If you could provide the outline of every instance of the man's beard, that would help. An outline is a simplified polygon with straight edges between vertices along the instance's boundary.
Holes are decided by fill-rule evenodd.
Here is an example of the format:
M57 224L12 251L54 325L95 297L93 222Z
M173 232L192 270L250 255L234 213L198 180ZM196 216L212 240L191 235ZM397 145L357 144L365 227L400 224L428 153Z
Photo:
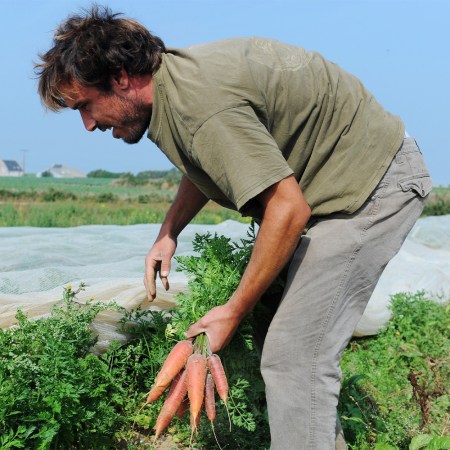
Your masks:
M121 139L128 144L134 144L139 142L149 127L152 111L152 106L119 97L116 97L120 107L123 119L116 127L126 131L126 135L120 137Z

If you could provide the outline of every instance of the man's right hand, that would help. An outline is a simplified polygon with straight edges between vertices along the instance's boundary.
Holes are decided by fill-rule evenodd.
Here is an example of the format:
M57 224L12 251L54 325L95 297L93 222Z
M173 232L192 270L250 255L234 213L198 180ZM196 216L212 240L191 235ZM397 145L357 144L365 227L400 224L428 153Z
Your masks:
M156 296L156 277L158 273L165 290L169 290L169 284L168 277L170 272L171 260L175 252L177 244L177 240L167 235L166 235L158 239L148 253L145 259L146 269L145 271L144 282L147 292L147 296L150 301L154 300Z
M173 203L170 208L162 225L157 239L145 259L146 267L144 282L147 292L148 299L151 301L155 299L156 295L156 277L158 272L165 290L169 289L168 277L170 272L171 260L175 252L177 244L177 237L186 226L208 201L206 197L187 177L183 176L179 186L177 194Z

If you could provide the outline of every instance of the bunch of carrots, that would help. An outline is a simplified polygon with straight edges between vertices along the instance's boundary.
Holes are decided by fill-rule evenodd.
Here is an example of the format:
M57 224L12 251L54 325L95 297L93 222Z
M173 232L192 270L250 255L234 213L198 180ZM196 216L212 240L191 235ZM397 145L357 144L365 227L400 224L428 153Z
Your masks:
M229 411L227 406L228 392L228 383L222 363L219 356L210 352L207 336L202 334L193 339L179 341L172 349L161 368L147 397L146 404L154 402L168 389L169 390L154 427L155 431L155 441L168 426L175 416L182 417L189 407L192 435L196 431L200 421L202 408L204 407L214 433L213 422L216 416L215 405L215 390Z

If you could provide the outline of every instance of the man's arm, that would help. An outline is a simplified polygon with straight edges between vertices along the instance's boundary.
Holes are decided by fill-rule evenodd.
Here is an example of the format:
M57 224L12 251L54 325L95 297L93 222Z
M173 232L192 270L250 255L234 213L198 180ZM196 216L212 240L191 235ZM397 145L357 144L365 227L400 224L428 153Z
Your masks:
M273 185L261 193L257 198L263 207L264 213L260 228L255 243L251 258L237 289L226 304L212 309L197 322L190 327L185 335L189 338L203 332L208 335L212 352L220 350L229 342L241 321L254 307L262 295L272 283L291 257L299 241L303 230L310 216L310 209L295 178L291 176Z
M146 266L144 281L148 298L151 302L156 296L156 277L158 272L165 289L169 290L168 276L170 271L171 259L175 252L177 243L177 237L185 227L203 207L208 201L207 197L186 177L183 177L180 184L176 197L167 214L159 232L157 239L145 258Z

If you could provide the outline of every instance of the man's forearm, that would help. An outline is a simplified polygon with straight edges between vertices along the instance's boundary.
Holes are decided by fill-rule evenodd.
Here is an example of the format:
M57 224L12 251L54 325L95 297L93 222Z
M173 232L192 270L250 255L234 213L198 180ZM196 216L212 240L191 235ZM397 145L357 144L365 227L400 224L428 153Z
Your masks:
M280 184L283 189L279 189L273 193L273 198L266 203L264 215L253 250L252 256L236 291L229 302L231 307L235 310L236 314L242 317L251 311L261 296L268 288L288 262L295 250L301 237L302 232L310 216L310 208L297 186L290 180L285 180Z
M212 353L221 350L229 342L245 315L251 311L261 296L267 289L291 257L299 241L303 230L310 216L310 209L295 178L291 176L282 180L264 191L257 198L264 210L263 218L253 250L252 255L238 287L227 303L213 308L187 330L186 337L193 337L203 332L208 336Z
M187 177L183 176L176 197L167 214L160 231L159 236L168 235L176 238L195 216L207 203L208 199Z

